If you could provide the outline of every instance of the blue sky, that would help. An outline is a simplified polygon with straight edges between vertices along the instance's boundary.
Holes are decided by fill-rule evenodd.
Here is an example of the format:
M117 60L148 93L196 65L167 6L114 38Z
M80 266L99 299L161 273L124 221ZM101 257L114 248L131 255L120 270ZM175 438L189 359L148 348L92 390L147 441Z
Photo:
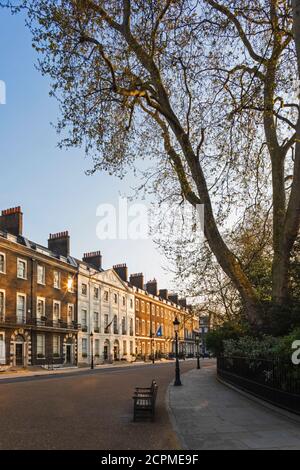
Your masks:
M104 267L109 267L116 263L127 262L130 272L144 272L146 279L157 277L160 287L172 287L172 276L163 270L166 262L151 240L141 241L120 240L104 241L99 240L96 235L96 227L98 220L96 213L97 206L102 203L117 204L119 194L129 193L134 183L129 177L122 181L102 172L92 176L85 176L84 171L90 167L90 162L86 160L83 151L73 150L66 151L57 149L57 135L49 122L55 122L58 115L58 107L56 101L49 97L49 81L35 69L36 55L31 46L31 38L21 15L13 16L2 10L0 14L0 80L5 81L7 89L7 104L0 106L0 170L1 174L0 197L0 209L21 205L24 213L24 235L39 243L46 244L49 233L66 230L70 230L72 254L80 258L85 251L102 250Z

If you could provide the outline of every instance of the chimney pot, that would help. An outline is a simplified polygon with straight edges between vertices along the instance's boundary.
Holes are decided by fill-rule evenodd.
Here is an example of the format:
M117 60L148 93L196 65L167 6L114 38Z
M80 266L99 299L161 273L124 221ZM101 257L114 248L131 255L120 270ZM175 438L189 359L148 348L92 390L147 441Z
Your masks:
M69 233L70 232L66 231L65 232L61 232L49 235L48 244L48 249L59 255L66 257L70 256L70 238Z
M23 231L23 214L20 205L16 207L2 210L0 218L0 230L3 230L13 235L17 236L22 235Z

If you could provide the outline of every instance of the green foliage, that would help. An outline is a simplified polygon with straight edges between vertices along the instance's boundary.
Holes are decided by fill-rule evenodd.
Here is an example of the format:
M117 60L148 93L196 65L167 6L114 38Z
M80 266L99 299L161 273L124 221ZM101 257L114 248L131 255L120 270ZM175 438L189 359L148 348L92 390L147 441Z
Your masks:
M237 339L232 338L230 339L224 339L223 344L223 352L225 356L246 357L252 359L266 359L279 358L284 361L290 361L291 356L293 351L292 344L295 340L300 340L300 328L295 328L290 334L280 337L264 336L260 338L249 336L243 336Z
M225 322L223 325L209 332L206 337L206 343L207 349L211 352L216 356L223 353L224 347L224 341L232 339L233 340L238 340L240 337L249 333L249 328L243 324L239 324L231 322Z

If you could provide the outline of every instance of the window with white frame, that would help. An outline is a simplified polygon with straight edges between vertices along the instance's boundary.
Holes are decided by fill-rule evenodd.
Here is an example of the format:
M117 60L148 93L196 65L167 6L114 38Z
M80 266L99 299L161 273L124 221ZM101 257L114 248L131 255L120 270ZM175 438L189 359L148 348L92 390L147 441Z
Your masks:
M130 307L132 310L133 306L133 299L130 299Z
M45 306L46 308L45 298L38 297L37 300L37 318L40 319L42 318L40 317L45 317Z
M132 355L134 352L134 348L133 341L130 341L130 354Z
M118 296L115 292L114 297L114 303L117 304L118 302Z
M5 364L6 362L6 356L5 339L5 334L4 332L0 332L0 364Z
M46 280L45 275L46 271L45 270L45 266L41 265L38 265L37 268L37 283L43 285L45 285Z
M145 324L145 320L142 320L142 334L144 337L146 333Z
M98 312L94 312L94 328L95 330L99 330L99 314Z
M24 294L17 294L17 322L19 323L23 323L25 322L26 314L26 295Z
M107 303L109 299L109 295L108 291L104 291L104 299Z
M58 271L54 271L53 274L53 284L54 288L59 289L61 288L61 273Z
M118 319L117 315L115 315L113 321L113 326L114 334L118 334Z
M139 335L140 334L140 330L139 325L140 325L139 320L140 319L136 318L136 334Z
M83 296L87 296L87 284L83 283L82 282L81 289L81 293Z
M126 304L126 299L124 295L122 299L123 305L124 307Z
M134 332L133 329L134 323L133 325L133 320L131 317L130 322L130 336L133 336Z
M86 309L82 309L81 312L81 324L82 328L87 328L87 311Z
M68 324L71 324L74 319L74 305L72 304L68 304L67 319Z
M104 314L104 327L105 333L108 333L109 318L108 314Z
M86 338L82 338L82 356L85 357L87 356L87 340Z
M58 335L53 335L53 355L56 356L60 356L60 336Z
M68 275L68 279L67 284L68 292L73 293L74 291L74 280L72 276L73 275Z
M61 305L60 301L55 301L54 299L53 304L53 321L58 321L60 319L61 315Z
M122 335L126 335L127 334L126 331L126 319L124 316L122 319Z
M27 279L27 261L22 259L17 259L17 277L20 279Z
M127 353L127 342L125 341L123 341L123 354L126 355Z
M100 341L99 339L95 339L95 355L98 356L100 355Z
M41 357L45 357L45 335L41 334L37 334L36 352L38 357L43 358Z
M99 289L98 287L94 287L94 300L99 300Z
M0 253L0 272L1 274L5 274L6 272L6 255L4 253Z
M2 290L0 292L0 321L1 319L3 320L5 316L5 292L6 291Z

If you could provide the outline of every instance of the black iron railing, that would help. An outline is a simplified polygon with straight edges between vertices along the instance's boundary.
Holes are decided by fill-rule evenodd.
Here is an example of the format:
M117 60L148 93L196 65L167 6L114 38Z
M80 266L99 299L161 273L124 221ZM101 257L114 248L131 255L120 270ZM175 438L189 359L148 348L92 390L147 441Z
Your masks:
M295 413L300 414L300 365L295 365L290 361L284 361L278 358L270 359L255 359L243 357L227 357L222 356L217 358L217 366L218 376L222 379L262 399Z

